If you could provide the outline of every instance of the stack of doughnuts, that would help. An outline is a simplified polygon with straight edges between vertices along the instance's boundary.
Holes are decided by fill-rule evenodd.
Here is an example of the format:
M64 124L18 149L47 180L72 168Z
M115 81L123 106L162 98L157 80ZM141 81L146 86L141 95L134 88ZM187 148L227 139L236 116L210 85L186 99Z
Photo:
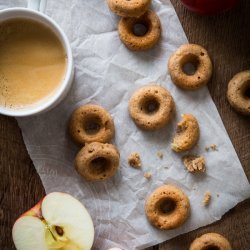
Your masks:
M69 123L69 133L76 144L82 146L82 148L77 155L75 159L75 165L77 172L87 180L90 181L98 181L107 179L113 176L116 172L119 166L120 155L118 149L114 145L107 143L113 138L115 129L113 121L111 116L105 109L97 105L89 104L78 107L72 114Z
M151 3L151 0L107 0L108 5L111 11L118 15L122 17L118 25L118 30L121 41L123 42L128 49L136 51L146 50L152 48L159 41L161 34L161 25L160 20L156 13L148 9Z

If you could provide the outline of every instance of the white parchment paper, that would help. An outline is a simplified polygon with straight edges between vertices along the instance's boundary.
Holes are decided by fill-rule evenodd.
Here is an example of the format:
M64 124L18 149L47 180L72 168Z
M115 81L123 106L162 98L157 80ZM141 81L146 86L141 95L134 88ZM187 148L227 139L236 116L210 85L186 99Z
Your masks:
M132 52L126 49L119 39L117 31L118 18L110 12L104 0L67 0L53 1L47 0L46 13L58 22L68 36L72 46L75 62L75 78L73 86L68 96L59 106L44 114L29 118L22 118L18 119L28 151L43 182L46 192L61 191L70 193L83 202L89 211L94 221L95 227L95 238L94 249L105 249L116 246L129 250L140 249L162 242L178 235L208 224L220 219L223 214L239 202L250 196L249 184L220 118L216 108L206 88L193 92L182 91L171 82L166 66L169 57L182 43L187 43L187 39L174 10L169 0L154 0L153 7L161 19L163 32L161 42L153 49L146 52ZM78 106L87 103L93 103L103 105L112 115L116 129L116 135L113 141L120 149L121 157L120 170L114 178L101 183L89 183L83 180L75 171L73 165L74 156L80 150L71 141L67 133L67 122L72 111ZM140 87L151 82L155 82L169 89L175 100L177 108L177 115L168 126L156 132L144 132L137 128L128 115L128 101L132 93ZM179 185L186 193L190 199L192 209L190 218L181 228L170 231L160 231L151 226L147 221L144 213L144 202L149 193L164 183ZM201 137L198 145L190 153L202 154L206 157L207 170L205 174L190 174L185 170L181 161L181 155L173 153L170 148L170 143L174 133L176 124L180 119L181 113L192 113L198 118L201 130ZM134 151L140 152L143 165L141 170L136 170L127 165L127 156ZM26 5L25 1L12 0L8 2L1 0L0 8ZM211 204L207 209L202 206L203 194L209 190L212 194ZM205 152L205 146L213 143L218 146L218 151ZM143 173L148 171L152 173L152 180L147 180L143 177ZM162 160L157 157L157 151L163 152L164 156Z

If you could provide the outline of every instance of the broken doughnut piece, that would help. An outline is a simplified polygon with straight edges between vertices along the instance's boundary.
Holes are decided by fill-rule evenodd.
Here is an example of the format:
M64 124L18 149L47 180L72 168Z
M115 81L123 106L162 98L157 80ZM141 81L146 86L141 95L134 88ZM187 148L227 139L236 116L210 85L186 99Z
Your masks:
M210 202L211 198L211 193L208 191L204 194L203 203L204 206L208 206Z
M144 175L145 178L149 180L150 178L151 180L152 174L149 172L145 172Z
M172 150L176 152L183 152L189 150L194 147L197 143L199 138L200 131L199 129L199 125L197 120L193 115L189 114L182 114L182 120L177 125L177 129L176 134L171 145Z
M136 152L133 153L132 152L128 158L128 162L131 167L136 168L140 168L141 166L141 162L140 155Z
M183 159L183 163L186 168L189 172L205 172L206 169L205 164L205 158L202 156L187 155L182 158Z

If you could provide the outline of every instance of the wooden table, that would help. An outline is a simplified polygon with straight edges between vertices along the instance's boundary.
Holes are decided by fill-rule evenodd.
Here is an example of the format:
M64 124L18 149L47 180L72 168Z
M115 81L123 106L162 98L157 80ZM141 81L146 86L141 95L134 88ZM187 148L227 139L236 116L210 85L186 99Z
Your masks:
M220 16L210 17L202 17L192 14L185 10L178 0L171 0L174 6L180 19L184 29L190 42L200 44L207 48L214 62L214 71L213 78L208 87L226 128L234 145L249 180L250 178L250 118L243 117L233 112L226 100L226 92L227 84L231 77L236 73L243 70L250 69L250 0L242 0L240 5L233 11ZM44 189L32 163L28 155L22 139L21 132L15 119L2 116L0 116L0 175L1 179L0 186L0 250L7 250L15 249L12 242L11 229L14 222L17 217L36 203L45 194ZM149 249L152 250L178 250L187 249L192 240L197 236L206 232L213 231L221 233L227 236L231 241L234 249L246 250L250 249L250 199L243 202L234 208L229 212L218 222L190 233L178 237L158 246Z

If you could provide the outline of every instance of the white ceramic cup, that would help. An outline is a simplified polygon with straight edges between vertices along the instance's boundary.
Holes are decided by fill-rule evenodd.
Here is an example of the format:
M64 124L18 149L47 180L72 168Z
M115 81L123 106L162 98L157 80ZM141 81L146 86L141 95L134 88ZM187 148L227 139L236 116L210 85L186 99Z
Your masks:
M0 105L0 114L17 117L34 115L48 110L54 107L65 97L69 90L71 86L73 79L74 72L72 51L68 40L64 32L54 20L40 12L43 11L45 7L46 0L28 0L28 8L11 8L5 9L0 11L0 22L16 18L26 18L31 19L37 21L50 28L56 35L60 40L65 50L67 57L67 65L64 79L53 93L47 97L40 101L36 103L26 107L20 108L11 108L5 107Z

